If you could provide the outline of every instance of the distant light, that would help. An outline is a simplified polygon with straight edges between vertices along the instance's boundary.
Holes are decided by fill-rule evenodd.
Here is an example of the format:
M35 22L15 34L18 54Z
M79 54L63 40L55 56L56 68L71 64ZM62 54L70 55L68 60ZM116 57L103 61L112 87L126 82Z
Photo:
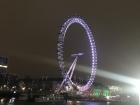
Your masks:
M110 98L110 96L106 96L106 99L109 100Z
M69 92L69 87L68 86L65 87L67 92L68 90Z
M139 105L140 105L140 80L136 80L132 82L134 83L133 84L135 87L135 92L138 94L139 98Z
M13 89L17 87L15 86L12 87Z
M136 80L132 82L134 83L134 84L138 90L139 92L140 86L140 80Z
M110 105L110 102L107 102L107 105Z
M73 102L69 100L69 101L66 102L71 105L72 103Z
M130 98L130 96L127 96L127 98Z
M24 91L26 88L27 87L24 87L20 88Z
M7 86L7 85L3 85L5 89Z
M13 97L9 100L9 104L13 104L15 101L15 97Z
M80 102L81 101L77 101L75 102L79 104Z
M0 65L0 67L4 68L8 68L8 66L4 65Z
M3 97L0 101L2 103L4 103L4 99L5 100Z
M115 86L110 86L109 89L111 90L118 91L119 89L119 87Z

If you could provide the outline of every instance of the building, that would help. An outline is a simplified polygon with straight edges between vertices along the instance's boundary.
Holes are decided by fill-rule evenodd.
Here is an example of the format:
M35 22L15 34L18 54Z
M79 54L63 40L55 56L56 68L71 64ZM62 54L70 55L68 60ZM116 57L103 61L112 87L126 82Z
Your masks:
M7 81L7 76L8 62L8 58L4 56L0 56L0 84L5 84Z

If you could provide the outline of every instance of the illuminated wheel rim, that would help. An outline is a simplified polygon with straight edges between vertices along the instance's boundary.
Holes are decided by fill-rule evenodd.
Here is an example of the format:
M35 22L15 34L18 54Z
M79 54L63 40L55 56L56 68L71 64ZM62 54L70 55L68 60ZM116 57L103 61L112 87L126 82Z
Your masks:
M65 72L64 74L65 69L64 58L64 43L65 35L67 31L67 30L72 24L76 23L81 25L85 30L86 34L88 36L88 40L90 47L91 54L92 58L91 56L92 61L91 59L92 63L91 61L92 64L90 77L88 81L85 85L81 86L77 85L78 90L81 91L85 91L89 89L94 81L96 73L97 63L97 59L96 48L94 40L93 35L89 27L84 20L78 17L71 17L73 18L69 18L63 25L60 31L58 41L57 47L58 53L57 52L59 66L63 76L65 79ZM75 83L72 84L76 85Z

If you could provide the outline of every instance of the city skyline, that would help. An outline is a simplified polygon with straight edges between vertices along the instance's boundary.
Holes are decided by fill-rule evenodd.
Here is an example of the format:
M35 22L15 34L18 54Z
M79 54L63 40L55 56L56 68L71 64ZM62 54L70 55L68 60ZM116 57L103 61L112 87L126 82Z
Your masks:
M139 73L140 65L139 67L140 57L139 38L140 16L139 12L140 8L137 2L133 1L134 2L116 1L111 1L111 0L99 2L99 1L75 1L73 0L68 2L68 1L61 0L61 1L45 1L31 1L3 2L2 8L4 9L0 18L2 24L0 25L1 29L0 31L1 39L0 45L1 49L0 55L5 55L9 57L9 66L8 68L9 72L37 76L39 76L45 73L51 76L59 76L60 74L58 70L59 68L57 62L56 50L57 44L58 34L62 25L68 17L75 16L80 16L86 19L86 21L90 26L91 29L94 33L94 37L97 49L98 61L98 69L123 75L136 78L140 78ZM81 33L81 29L75 26L75 29L71 27L74 31L67 34L76 34L77 36L72 37L76 39L73 44L76 44L77 39L79 36L77 35L83 34L83 30Z

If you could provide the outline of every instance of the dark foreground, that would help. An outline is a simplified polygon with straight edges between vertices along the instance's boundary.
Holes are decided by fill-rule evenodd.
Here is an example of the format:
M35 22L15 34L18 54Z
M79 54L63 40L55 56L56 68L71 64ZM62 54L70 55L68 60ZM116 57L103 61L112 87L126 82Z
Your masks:
M45 103L35 102L17 102L13 104L6 104L9 105L140 105L136 102L137 103L128 102L130 103L126 102L122 102L124 103L118 102L94 102L80 101L68 101L66 102L49 102ZM0 104L0 105L4 105L2 104Z

